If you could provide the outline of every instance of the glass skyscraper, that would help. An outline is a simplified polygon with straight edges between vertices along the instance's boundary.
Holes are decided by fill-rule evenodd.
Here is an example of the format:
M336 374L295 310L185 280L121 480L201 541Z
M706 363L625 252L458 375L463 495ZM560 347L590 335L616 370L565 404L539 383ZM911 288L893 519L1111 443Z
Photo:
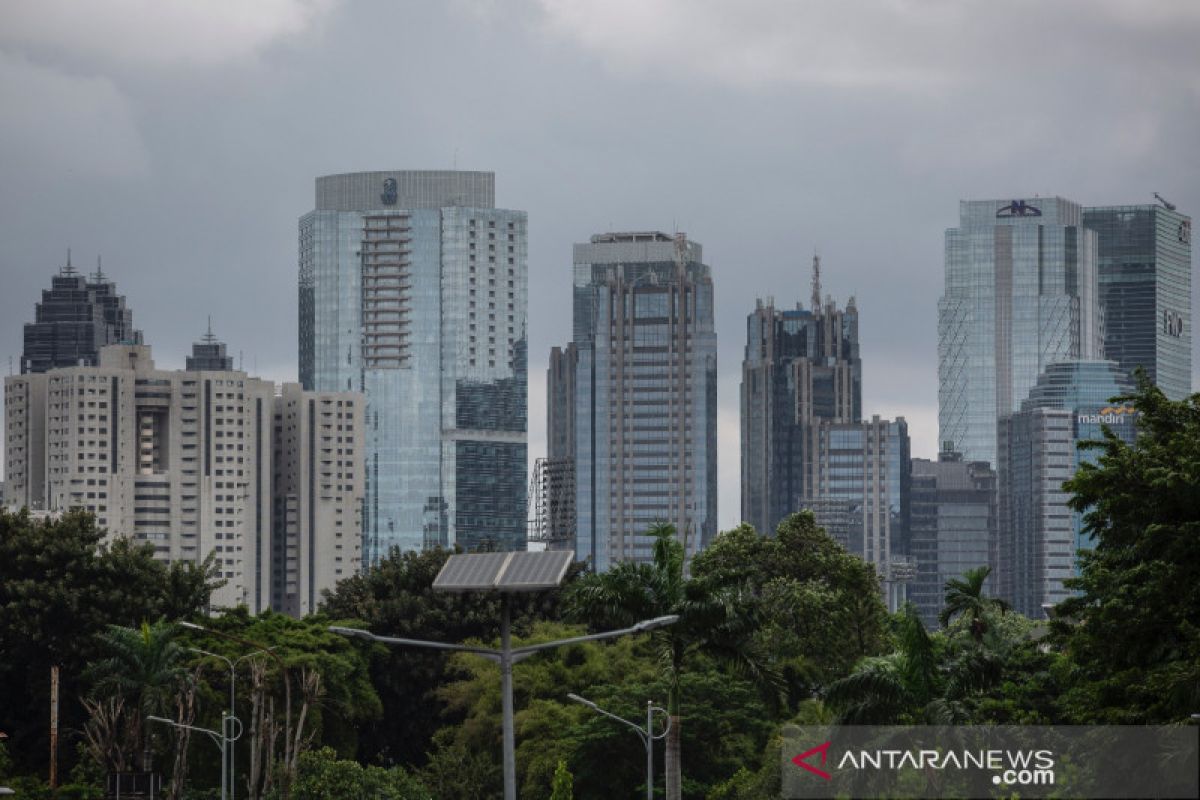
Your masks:
M960 202L960 226L945 232L945 289L939 304L939 425L942 448L962 453L965 460L996 462L997 418L1016 412L1046 365L1073 359L1098 357L1103 346L1097 279L1097 235L1083 226L1081 206L1058 197Z
M458 544L468 549L523 549L526 523L527 384L526 373L527 251L526 212L495 208L493 172L393 171L333 175L316 179L316 207L299 222L299 365L303 387L325 391L359 390L366 394L366 483L363 519L365 561L372 563L394 546L407 550Z
M1017 413L1002 417L999 426L1000 537L997 569L1001 594L1018 612L1031 616L1041 616L1045 607L1058 603L1069 595L1062 581L1076 572L1076 552L1093 544L1083 533L1082 517L1067 506L1068 495L1061 485L1073 475L1081 463L1098 458L1098 451L1078 449L1081 441L1103 439L1102 425L1130 443L1136 437L1136 414L1133 407L1112 403L1112 398L1126 394L1133 388L1117 363L1105 360L1078 360L1048 365Z
M717 521L716 382L717 342L714 325L711 269L703 263L701 246L678 233L604 233L574 247L574 346L552 354L549 433L557 453L574 452L577 556L601 571L620 561L650 561L652 541L643 533L657 522L673 523L691 555L715 537ZM568 424L561 411L573 408L573 419Z
M36 304L34 322L24 324L23 350L20 366L21 374L43 373L56 368L98 365L100 348L112 344L141 344L143 334L133 328L131 309L127 308L124 296L117 294L115 284L107 279L98 262L96 272L86 277L72 267L69 250L67 263L51 281L51 288L42 292L41 301Z
M990 464L983 462L965 462L958 453L941 452L936 460L912 459L910 518L911 554L917 563L917 576L910 588L909 595L927 628L937 628L939 615L945 604L945 584L951 579L961 579L968 570L991 565L994 571L985 589L994 594L999 584L996 576L998 511L997 506L997 474Z
M742 519L764 533L772 533L783 518L799 510L799 500L807 494L803 483L807 425L821 421L856 424L861 418L862 365L859 355L858 313L852 297L843 311L831 298L820 299L819 260L814 259L812 307L776 310L773 301L759 302L747 321L747 335L741 389L741 463Z
M1156 205L1085 208L1082 224L1098 233L1099 300L1105 315L1104 355L1130 373L1140 365L1152 381L1170 398L1178 401L1191 393L1192 305L1191 300L1191 219L1174 209Z

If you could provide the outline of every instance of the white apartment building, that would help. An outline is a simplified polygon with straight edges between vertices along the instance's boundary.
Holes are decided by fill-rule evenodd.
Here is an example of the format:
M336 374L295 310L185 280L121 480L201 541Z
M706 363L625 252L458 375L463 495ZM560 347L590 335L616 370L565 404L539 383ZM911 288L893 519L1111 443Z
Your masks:
M45 373L10 376L5 380L6 503L51 512L82 508L96 515L98 525L110 533L153 545L159 560L200 562L211 554L225 583L213 596L214 607L246 606L255 613L271 607L296 613L312 610L311 605L289 605L275 590L275 569L291 574L292 562L275 557L279 549L272 517L275 491L297 484L290 476L304 469L288 448L273 447L278 416L295 392L276 397L274 384L237 371L210 335L189 360L190 370L172 371L156 369L148 345L115 345L101 348L98 365L53 369ZM340 448L353 450L338 463L338 491L328 490L314 501L343 525L314 532L306 526L319 518L313 514L289 535L306 538L308 563L321 565L295 576L294 592L313 598L347 572L342 565L344 538L355 539L361 496L361 446L351 443ZM337 416L334 439L361 437L361 399L354 393L303 393L302 399L323 411L304 420L320 419L327 405ZM326 436L302 429L295 434L324 446ZM302 581L330 581L307 587Z

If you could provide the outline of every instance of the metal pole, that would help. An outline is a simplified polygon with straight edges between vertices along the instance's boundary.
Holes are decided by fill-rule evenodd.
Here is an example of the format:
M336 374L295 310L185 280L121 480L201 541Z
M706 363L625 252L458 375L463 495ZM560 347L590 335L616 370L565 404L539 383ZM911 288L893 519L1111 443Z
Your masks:
M505 800L516 800L515 769L515 745L512 679L512 653L510 629L510 600L506 593L502 598L501 644L500 660L502 683L503 737L503 767Z
M227 757L227 731L228 717L225 711L222 712L220 745L221 751L221 770L222 774L221 791L221 800L227 800L227 786L228 780Z
M234 765L236 749L231 739L230 741L229 754L229 776L228 780L229 788L229 796L230 800L234 800L235 794L235 770ZM234 664L231 661L230 668L230 707L229 714L230 718L235 718L235 681L236 677ZM225 732L223 727L222 733L224 737Z
M647 800L653 800L653 749L652 726L652 703L649 699L647 702L647 721L645 741L647 752Z
M53 790L57 788L58 723L59 709L59 666L51 665L50 736L49 788Z

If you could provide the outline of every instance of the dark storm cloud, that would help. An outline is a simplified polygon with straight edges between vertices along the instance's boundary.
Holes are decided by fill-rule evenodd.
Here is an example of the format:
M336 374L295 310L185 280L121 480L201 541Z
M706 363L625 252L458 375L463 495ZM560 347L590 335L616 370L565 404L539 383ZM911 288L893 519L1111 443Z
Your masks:
M738 519L737 395L745 316L760 295L784 305L806 297L813 250L822 254L826 290L842 300L855 293L862 316L866 412L908 416L917 455L936 450L936 301L941 290L943 229L956 223L958 198L1059 194L1090 204L1142 203L1158 190L1189 214L1200 208L1200 55L1200 5L1183 2L761 2L672 0L410 3L277 1L220 5L122 0L93 4L19 0L0 9L0 345L14 357L20 350L21 325L69 244L84 267L101 252L161 363L177 367L208 315L248 368L277 379L295 379L296 218L311 207L314 175L364 169L451 167L495 170L499 204L530 212L531 457L542 452L545 354L570 336L570 244L604 229L679 229L702 242L717 284L721 382L721 522Z

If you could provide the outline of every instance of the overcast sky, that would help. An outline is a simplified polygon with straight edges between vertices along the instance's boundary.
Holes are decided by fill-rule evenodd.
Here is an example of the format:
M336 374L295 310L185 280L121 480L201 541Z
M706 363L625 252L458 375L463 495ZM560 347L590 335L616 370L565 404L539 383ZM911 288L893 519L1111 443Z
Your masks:
M720 363L720 523L727 528L739 518L738 388L746 314L767 294L783 306L808 297L811 254L821 253L826 290L841 301L856 294L861 320L865 413L908 418L916 456L936 453L936 303L941 290L943 230L956 224L958 200L1058 194L1089 205L1147 203L1156 190L1191 215L1200 210L1200 3L1193 0L826 0L465 0L410 2L355 0L5 0L0 9L0 353L19 359L23 323L71 245L76 267L93 267L97 253L127 299L160 365L177 368L211 312L217 332L250 370L281 381L296 379L296 219L312 207L314 176L356 170L461 168L495 171L499 206L529 211L530 457L544 454L545 367L549 348L570 339L571 244L604 230L681 230L702 244L716 284Z

